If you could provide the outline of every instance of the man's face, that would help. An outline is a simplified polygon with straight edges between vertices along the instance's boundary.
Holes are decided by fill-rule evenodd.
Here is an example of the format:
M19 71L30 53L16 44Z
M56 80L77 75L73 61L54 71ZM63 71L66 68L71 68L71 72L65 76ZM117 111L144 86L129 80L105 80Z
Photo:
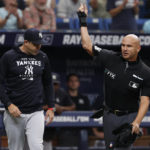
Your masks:
M18 6L17 1L15 0L5 0L5 6L8 7L13 8L17 8Z
M78 3L78 0L72 0L75 4Z
M132 37L128 36L123 38L121 47L122 55L123 58L129 61L136 61L137 55L138 57L138 53L140 50L140 45L138 41L136 40L138 39L136 39L131 36Z
M71 90L78 90L78 89L80 85L80 83L79 78L75 76L71 76L68 81L67 84L68 88Z
M35 0L35 4L38 9L42 11L46 9L46 6L47 0Z
M48 0L36 0L37 3L41 5L45 5L47 1Z
M37 55L41 47L41 44L35 44L31 42L27 41L24 42L24 43L26 50L26 52L33 55Z

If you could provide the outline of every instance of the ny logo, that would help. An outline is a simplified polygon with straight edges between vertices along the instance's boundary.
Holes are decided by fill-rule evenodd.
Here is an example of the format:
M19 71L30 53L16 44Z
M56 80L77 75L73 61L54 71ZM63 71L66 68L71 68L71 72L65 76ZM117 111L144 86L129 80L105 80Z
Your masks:
M39 34L40 39L41 38L43 37L41 31Z
M25 70L26 68L25 73L26 74L30 75L33 74L33 67L30 65L26 66L25 65Z

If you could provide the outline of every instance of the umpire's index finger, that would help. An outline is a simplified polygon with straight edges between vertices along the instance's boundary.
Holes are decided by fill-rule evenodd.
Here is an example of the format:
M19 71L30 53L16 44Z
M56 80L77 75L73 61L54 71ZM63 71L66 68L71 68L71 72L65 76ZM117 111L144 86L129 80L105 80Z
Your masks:
M84 7L82 3L81 2L79 9L77 10L83 12L84 11Z
M83 6L84 8L84 12L85 10L86 15L88 15L88 11L87 6L85 3Z
M82 4L85 4L85 1L84 0L80 0L81 5Z

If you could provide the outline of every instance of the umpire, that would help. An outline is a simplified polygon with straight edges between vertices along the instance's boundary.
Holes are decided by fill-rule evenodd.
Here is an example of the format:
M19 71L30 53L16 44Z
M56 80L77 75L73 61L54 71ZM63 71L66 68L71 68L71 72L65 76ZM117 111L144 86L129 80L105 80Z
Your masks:
M81 4L81 5L78 11L79 21L80 19L81 33L82 45L85 50L91 55L96 57L98 64L102 64L104 68L105 90L104 88L105 94L105 108L103 120L104 126L104 136L106 145L106 149L109 150L112 143L116 141L116 136L112 134L112 131L120 126L125 123L129 123L132 124L132 133L139 134L139 127L147 111L149 106L150 86L150 71L149 67L145 65L139 57L138 54L141 48L139 39L136 35L132 34L127 35L123 38L121 46L121 55L119 55L114 52L102 49L100 47L93 45L90 39L87 28L86 19L87 13L88 13L86 5ZM120 147L116 150L127 150L132 149L129 147Z

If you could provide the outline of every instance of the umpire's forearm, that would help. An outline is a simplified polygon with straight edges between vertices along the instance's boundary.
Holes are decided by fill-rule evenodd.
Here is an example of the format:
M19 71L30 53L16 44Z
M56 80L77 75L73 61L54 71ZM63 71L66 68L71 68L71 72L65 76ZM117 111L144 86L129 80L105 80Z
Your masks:
M139 124L139 126L142 121L148 110L150 102L149 99L149 97L145 96L141 96L141 100L139 108L138 113L134 121L135 122Z
M93 55L92 48L92 42L88 33L87 27L81 26L81 33L82 47L91 55Z

